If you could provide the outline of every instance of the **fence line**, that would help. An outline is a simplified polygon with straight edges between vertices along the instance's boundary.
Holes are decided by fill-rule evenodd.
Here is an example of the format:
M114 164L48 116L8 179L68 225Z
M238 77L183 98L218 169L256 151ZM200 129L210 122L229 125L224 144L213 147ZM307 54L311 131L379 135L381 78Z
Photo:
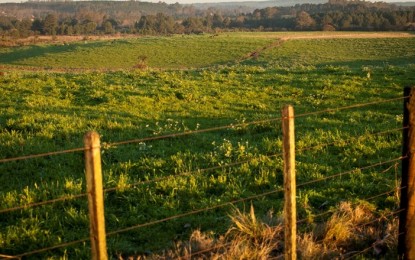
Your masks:
M373 243L371 246L364 249L360 251L355 251L349 252L344 255L344 256L348 255L346 256L348 257L344 258L345 260L349 259L353 259L354 257L362 254L368 251L373 248Z
M224 248L230 246L231 244L229 241L228 243L224 243L226 244L216 246L202 250L198 251L194 253L191 253L189 256L185 257L180 257L177 259L192 259L192 257L198 255L215 250L216 249Z
M197 214L206 211L227 206L249 200L255 199L259 197L270 195L275 193L283 191L282 187L280 190L276 190L256 195L242 199L236 200L205 208L197 210L182 214L178 214L170 217L159 220L138 225L111 232L107 232L107 236L109 236L147 226L153 225L182 217ZM80 243L89 241L89 238L85 238L78 240L69 242L45 248L40 249L22 254L14 256L10 256L10 258L18 258L35 254L51 250L69 246ZM370 200L374 198L389 194L396 191L394 188L393 190L370 197L363 199L366 200ZM335 209L316 215L312 217L317 217L331 213L335 212ZM209 249L197 252L191 255L191 256L200 254L206 251L206 252L216 248L214 247ZM301 223L306 221L308 219L297 220L297 223ZM398 210L390 214L395 215L403 210ZM361 224L366 226L372 222Z
M395 211L391 213L376 219L369 222L357 225L355 226L358 227L368 225L380 220L388 216L391 216L399 214L402 210L402 209ZM347 254L355 253L357 253L353 255L353 256L366 252L366 250L371 248L373 247L373 243L369 248L367 248L362 251L356 251L350 252ZM315 243L323 243L324 241L324 239L320 239L322 240L315 241ZM329 212L325 212L325 214L331 213ZM351 258L347 258L345 259L349 259Z
M365 198L362 198L362 200L369 201L376 198L386 195L391 193L396 192L396 188L395 188L391 190L383 193L381 193L377 195ZM336 211L336 209L333 209L326 211L322 213L317 214L312 216L314 220L314 218L319 217L332 213ZM307 218L303 218L305 219L297 220L297 224L300 224L310 219Z
M409 128L407 125L406 127L396 128L388 130L378 132L363 134L365 135L354 136L347 139L342 139L342 141L347 142L345 143L350 142L354 140L358 140L358 139L367 137L371 136L380 135L396 131L407 129ZM312 150L326 146L337 144L340 141L333 141L333 142L318 144L317 145L303 148L296 149L296 151L307 151Z
M188 171L181 173L173 175L169 175L149 180L137 182L126 185L122 187L115 187L107 188L103 190L105 193L119 190L128 189L140 185L148 184L165 180L172 178L191 176L195 174L198 174L214 170L226 168L235 166L250 162L256 159L263 157L271 158L274 157L281 156L281 154L276 154L272 155L263 155L260 157L253 157L249 159L226 164L222 165L214 166L207 168L198 169L193 171ZM20 206L12 207L13 208L0 209L0 214L28 208L46 205L55 203L67 200L71 200L83 197L87 197L88 193L80 193L82 194L71 195L65 196L50 200L32 203Z
M53 152L16 157L12 158L0 159L0 163L29 159L74 152L85 151L97 148L136 143L179 137L194 134L235 128L236 127L244 127L250 125L273 122L274 121L283 120L283 118L271 118L273 119L260 120L246 123L234 124L178 133L130 140L111 143L104 143L98 147L86 148L77 148ZM109 232L105 236L109 236L143 227L149 226L180 218L223 207L277 193L283 191L281 187L280 189L270 191L244 198L242 198L212 206L203 208L157 220ZM192 174L205 172L217 169L221 169L238 165L249 162L260 157L255 157L248 160L230 163L225 165L221 165L208 168L185 172L177 175L162 177L147 181L143 181L127 185L128 188L138 185L159 181L165 179L191 175ZM408 156L402 156L397 158L348 171L310 181L296 185L297 188L310 184L353 173L359 170L363 170L393 162L399 161L408 158ZM295 118L323 113L332 112L383 103L404 99L409 97L401 97L385 100L365 103L307 113L300 114L292 117ZM55 199L2 210L0 210L0 213L49 204L82 197L89 195L86 193L74 195L66 196ZM91 238L82 239L24 253L13 257L18 258L72 245L89 241ZM392 132L409 128L405 125L403 128L399 128L352 137L345 140L349 141L363 137ZM109 192L121 189L126 189L126 187L114 187L103 190ZM371 197L378 197L396 191L397 189ZM321 144L318 146L329 146L338 142L330 142L332 143ZM310 150L316 146L299 149L300 150ZM406 209L402 209L393 213L392 215L399 213ZM274 157L279 155L277 154L264 157ZM328 214L328 211L323 214Z
M129 184L122 187L115 187L103 189L105 193L119 190L128 189L140 185L148 184L165 180L172 178L191 176L194 174L198 174L214 170L226 168L235 166L250 162L261 157L254 157L243 161L239 161L223 165L213 166L208 168L198 169L193 171L189 171L178 174L166 176L144 181L141 181ZM67 200L71 200L87 196L87 193L80 193L82 194L70 195L61 197L54 199L13 207L12 208L0 209L0 214L14 211L24 209L47 205ZM371 133L367 135L357 136L345 140L350 141L358 138L372 135L381 134L404 129L405 128L399 128L375 133ZM304 148L296 150L299 151L311 150L317 147L332 145L338 142L332 142L328 143L321 144L317 146ZM275 154L273 155L265 155L261 156L270 158L280 156L283 154ZM309 183L305 183L296 186L299 187ZM326 178L335 178L333 177L329 176ZM388 161L383 164L391 162L392 161ZM313 180L314 183L318 180ZM378 164L372 166L379 166ZM406 158L405 156L400 159ZM352 171L360 170L356 169ZM370 166L366 166L369 168ZM362 168L359 169L362 170Z
M314 183L341 176L351 174L359 170L364 170L378 166L383 165L388 163L402 160L407 158L407 156L403 156L387 161L381 162L374 164L366 166L352 170L343 172L325 177L314 180L308 181L297 185L297 188L303 186Z
M10 158L0 159L0 163L23 160L36 158L62 154L78 152L83 151L86 149L84 148L73 148L75 149L70 149L52 152L43 153L23 156Z
M169 175L149 180L136 182L131 184L125 185L125 186L121 188L119 187L115 187L104 189L104 192L110 192L118 190L123 189L134 187L139 185L148 184L165 180L172 178L180 177L191 176L194 174L198 174L214 170L226 168L235 166L250 162L261 157L252 157L252 158L246 160L234 162L222 165L214 166L208 168L204 168L191 171L188 171L181 173L173 175ZM273 155L267 155L269 156L263 155L262 157L267 157L269 158L278 156L281 154L275 154Z
M191 215L194 215L202 212L211 210L228 206L238 203L246 201L255 199L261 197L267 196L273 194L283 191L282 187L281 189L274 190L244 198L241 199L237 199L229 202L223 203L209 207L204 208L172 216L162 219L133 226L126 228L120 229L115 231L107 232L107 236L115 235L116 234L133 230L139 228L149 226L156 224L165 222L171 220Z
M374 220L358 225L359 226L364 226L369 225L375 222L380 221L380 220L390 216L393 216L399 214L407 209L400 209L398 210L397 210L382 216Z
M178 133L174 133L165 135L135 139L123 141L108 143L103 143L101 147L109 147L113 146L129 144L145 142L165 139L184 136L194 134L210 132L238 127L251 125L264 123L281 120L281 118L270 118L272 119L267 119L249 122L245 123L233 124L209 128L198 130L194 130ZM0 163L29 159L54 155L84 151L87 149L83 147L81 148L76 148L59 151L37 154L29 155L17 157L10 158L0 159Z
M0 214L2 213L6 213L18 210L36 207L45 205L52 204L63 201L67 200L71 200L83 197L85 197L89 194L85 193L80 193L82 194L70 195L61 197L54 199L49 200L35 203L31 203L26 205L19 206L11 208L2 209L0 210Z
M353 258L366 252L373 248L376 244L376 242L374 242L370 247L366 248L361 251L355 252L357 251L351 252L350 252L352 255L346 258L345 259L345 260L349 259L353 259ZM398 236L399 238L399 236L403 235L403 233L399 233Z
M74 241L64 243L56 245L49 247L43 248L36 250L28 252L23 253L18 255L15 255L14 258L19 258L19 259L23 257L32 255L48 251L61 248L70 246L81 243L90 241L90 240L89 236L88 238L85 238Z
M405 97L400 97L389 99L370 102L358 104L350 105L348 106L331 109L322 110L313 112L309 112L296 115L295 118L297 118L311 115L315 115L323 113L327 113L334 112L342 110L357 108L363 107L366 106L375 105L377 104L390 102L394 101L403 100L409 97L410 96L403 96Z
M136 143L145 142L183 136L194 134L203 133L227 129L265 123L282 120L282 117L276 117L278 118L273 118L243 123L225 125L221 126L197 130L193 130L180 133L176 133L158 136L141 138L109 143L103 143L101 147L106 147ZM314 115L324 113L333 112L350 109L373 105L377 104L390 102L404 99L410 96L405 96L403 97L395 98L364 103L356 104L348 106L317 111L299 114L294 116L294 118L302 117L310 115ZM30 159L36 158L76 152L85 151L85 147L79 147L81 148L76 148L58 151L36 154L21 156L17 157L7 158L0 159L0 163Z
M160 181L170 178L178 177L187 176L198 173L224 168L230 167L246 163L259 158L260 157L254 157L247 160L221 165L185 172L180 174L176 174L173 176L169 175L165 177L162 177L151 180L138 182L127 185L121 188L117 187L108 188L104 189L104 192L109 192L133 187L139 185ZM0 209L0 214L5 212L28 208L40 206L62 201L67 200L74 199L82 197L87 196L87 193L81 193L83 194L71 195L36 203L33 203L21 206L5 209ZM88 148L76 148L74 149L66 150L55 152L41 154L30 156L25 156L13 158L5 159L10 160L15 159L20 160L39 157L46 156L82 151L84 151ZM364 135L354 136L347 139L342 139L342 141L347 142L368 136L379 135L401 130L407 129L408 126L404 127L398 128L372 133L368 133ZM296 151L304 151L316 149L325 146L333 145L339 142L336 141L332 142L319 144L315 146L296 149ZM282 152L278 154L264 156L269 158L277 156L282 156ZM0 159L0 163L2 162Z
M180 137L195 134L204 133L216 131L221 130L230 129L238 127L244 127L246 126L259 124L272 122L275 121L275 122L281 120L281 118L277 117L279 118L274 118L254 121L250 122L234 124L232 124L221 126L203 129L197 130L192 130L180 133L176 133L158 136L136 139L124 141L110 143L107 145L120 145L136 143L152 141L156 140L172 138L176 137Z
M276 190L260 194L245 198L236 200L230 202L224 203L210 207L205 208L181 214L176 215L166 218L159 220L138 225L127 228L122 229L115 231L109 232L105 235L109 236L120 233L143 227L152 225L187 216L197 214L201 212L223 207L237 203L249 200L283 191L283 189L279 189L281 190ZM51 250L69 246L80 243L85 242L89 240L89 238L82 239L57 245L45 248L40 249L33 251L14 256L11 258L19 258ZM374 196L375 197L380 196L386 194L385 193ZM403 210L401 210L393 213L396 214ZM381 165L386 163L379 163L376 165ZM396 190L394 189L393 191L389 191L388 194ZM328 214L328 212L322 214ZM370 224L369 222L365 225ZM371 166L367 166L366 168ZM302 222L301 221L296 222Z
M261 157L253 157L246 160L230 163L223 165L214 166L207 168L198 169L193 171L189 171L178 174L161 177L150 180L145 181L141 181L129 184L122 187L116 187L108 188L104 189L104 192L114 192L112 191L127 189L140 185L148 184L165 180L172 178L190 176L194 174L198 174L219 169L221 169L235 166L250 162ZM82 194L70 195L45 201L18 206L12 208L0 209L0 214L18 210L51 204L67 200L71 200L87 196L87 193L80 193ZM341 141L348 142L361 138L369 136L379 135L401 130L409 128L407 127L403 127L372 133L368 133L364 135L354 136L350 138L346 139ZM306 151L316 149L320 147L332 145L338 143L337 140L336 142L332 142L320 144L316 145L317 146L296 149L296 151ZM282 152L278 154L270 155L262 155L262 157L266 157L270 158L280 156L282 156ZM82 150L86 150L85 148Z

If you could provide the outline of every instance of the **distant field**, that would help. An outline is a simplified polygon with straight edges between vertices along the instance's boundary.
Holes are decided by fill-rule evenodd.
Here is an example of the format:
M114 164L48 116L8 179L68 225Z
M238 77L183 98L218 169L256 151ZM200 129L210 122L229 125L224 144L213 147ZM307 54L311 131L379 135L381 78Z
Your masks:
M278 189L282 186L281 131L279 120L247 126L242 123L280 117L280 110L286 104L294 105L296 114L300 114L401 97L404 86L415 85L415 38L392 34L364 36L357 33L345 38L335 33L326 38L320 33L225 33L213 37L206 35L194 36L150 37L104 41L73 42L66 45L44 45L0 49L0 159L81 147L85 131L95 130L102 134L104 187L121 189L106 194L107 230L111 231ZM309 219L309 225L299 228L303 232L316 225L315 216L345 200L355 202L394 189L398 181L399 165L392 163L366 170L358 170L364 166L398 157L401 153L401 131L391 131L402 127L402 99L348 110L326 112L296 119L297 171L299 183L355 169L356 174L302 187L298 193L298 219ZM88 237L88 220L86 200L77 199L39 207L28 208L8 213L0 213L0 254L13 255ZM0 164L0 210L84 192L85 186L82 152ZM229 208L222 208L161 224L108 237L108 249L111 257L157 252L171 246L174 241L188 239L191 230L198 229L218 237L229 228ZM127 145L108 145L114 142L207 128L240 123L237 127L195 135ZM34 255L34 259L89 258L89 243L81 243L74 246ZM282 194L275 194L252 201L257 213L261 216L272 210L277 218L282 212ZM392 194L367 201L381 215L396 210L398 197ZM129 184L166 176L174 178L124 189ZM147 68L133 69L140 56L146 56ZM204 172L198 170L242 161L248 162ZM186 178L176 176L189 171L195 172ZM242 209L250 207L248 203L236 205Z
M131 69L140 62L141 57L146 57L146 65L155 68L169 69L203 67L232 62L246 55L251 51L271 43L273 39L241 37L223 34L219 37L201 36L144 37L135 39L120 39L108 41L87 41L75 42L64 45L50 45L30 46L0 50L0 63L2 64L60 69L72 68L91 69Z
M313 61L314 63L319 62L347 59L348 61L365 59L366 53L369 59L382 58L383 52L371 53L366 52L375 52L382 48L387 51L386 55L395 56L401 55L400 52L409 51L406 55L410 57L413 53L412 48L403 47L395 44L414 46L413 34L403 33L350 33L332 32L328 33L316 32L307 33L224 33L216 35L157 37L122 38L98 40L72 41L67 37L60 40L54 40L55 44L44 44L0 49L0 64L7 65L52 69L90 69L103 70L132 69L143 63L144 57L144 65L154 68L171 69L197 68L218 65L233 64L237 61L248 58L251 53L260 51L264 49L274 49L270 54L290 64L294 58L299 63ZM332 49L329 39L333 39L339 42L340 49ZM374 49L371 45L366 46L369 39L376 39L377 45ZM292 56L299 48L303 48L309 52L301 52L302 56ZM288 44L279 45L279 41L290 41ZM291 41L301 39L301 43ZM367 39L361 46L362 39ZM307 48L304 44L311 44ZM315 55L319 56L316 61ZM265 60L271 58L266 56ZM351 41L346 39L356 39ZM288 56L283 54L287 52Z

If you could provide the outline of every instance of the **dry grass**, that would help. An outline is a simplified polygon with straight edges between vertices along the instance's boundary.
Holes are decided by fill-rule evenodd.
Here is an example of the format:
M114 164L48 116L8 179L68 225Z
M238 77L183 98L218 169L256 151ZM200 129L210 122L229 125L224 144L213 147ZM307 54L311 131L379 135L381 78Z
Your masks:
M236 208L230 216L234 226L229 229L225 236L226 241L229 246L227 247L225 259L268 259L268 258L276 255L281 252L284 233L282 224L278 223L275 227L261 221L257 220L253 207L251 204L250 212L247 214L241 212ZM268 218L268 221L272 221L272 218Z
M365 202L355 205L349 202L342 202L336 212L324 223L316 225L312 233L299 234L297 240L297 254L299 259L345 259L358 255L371 258L396 258L396 252L398 237L398 222L396 218L390 220L376 215L373 207ZM168 251L161 255L131 257L127 259L240 259L276 259L283 258L284 248L284 232L282 223L272 217L267 217L265 222L257 219L252 205L248 214L236 209L229 216L234 224L223 237L215 238L205 234L198 230L194 231L189 240L185 242L179 242L174 249Z

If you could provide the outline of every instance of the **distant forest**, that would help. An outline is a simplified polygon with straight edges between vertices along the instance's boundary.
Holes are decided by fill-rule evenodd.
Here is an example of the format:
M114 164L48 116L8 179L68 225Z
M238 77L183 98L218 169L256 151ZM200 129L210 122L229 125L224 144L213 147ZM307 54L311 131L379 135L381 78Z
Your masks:
M65 1L12 3L0 4L0 35L20 38L35 35L96 35L122 33L129 34L146 34L151 35L215 33L223 31L313 31L317 30L362 31L396 31L415 30L415 6L401 6L380 2L375 3L357 0L352 1L344 0L331 0L323 4L299 4L289 7L268 7L247 12L243 7L235 8L216 8L198 9L191 5L140 2L132 1L89 1L75 2Z

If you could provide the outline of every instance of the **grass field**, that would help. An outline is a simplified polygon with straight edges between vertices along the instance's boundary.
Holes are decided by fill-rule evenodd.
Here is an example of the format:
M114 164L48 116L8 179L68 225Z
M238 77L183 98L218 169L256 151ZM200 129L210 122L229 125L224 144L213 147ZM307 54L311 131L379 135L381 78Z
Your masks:
M0 64L3 72L0 78L0 159L82 147L82 137L86 131L97 130L105 144L121 141L233 124L242 124L237 127L184 137L114 146L104 144L103 157L104 188L119 187L118 191L105 193L107 232L278 189L282 186L281 129L279 120L250 125L243 123L280 117L280 109L286 104L293 104L297 115L345 106L401 97L404 86L415 85L415 37L340 37L336 34L329 38L283 39L289 34L269 33L230 33L212 37L208 35L192 36L154 37L108 41L76 42L65 45L42 45L0 49ZM391 130L402 127L402 99L358 108L299 117L296 121L297 182L302 183L345 171L356 170L356 174L302 187L298 192L298 219L309 218L309 226L299 227L303 233L318 223L314 216L345 201L355 202L394 189L397 184L398 165L391 163L365 170L357 170L365 166L399 157L401 152L401 132ZM0 254L16 255L38 249L88 237L88 220L86 198L0 214ZM12 162L0 163L0 210L84 192L85 186L82 152ZM199 229L216 237L226 232L231 224L228 215L232 209L225 207L108 237L110 257L157 252L173 245L173 241L188 239L192 230ZM89 243L81 243L74 246L34 255L32 259L89 258ZM271 209L278 218L282 211L282 193L277 193L252 201L258 216L265 216ZM397 197L392 194L367 201L380 215L395 210L398 204ZM172 175L167 180L126 188L128 184ZM198 173L199 169L246 161L236 166ZM133 69L139 58L145 56L146 69ZM249 208L250 202L236 204L240 209ZM177 176L188 171L196 171L191 176ZM385 135L372 133L388 131ZM317 146L325 143L333 143L328 146Z
M220 37L194 36L148 37L133 39L122 39L107 41L84 41L57 45L28 46L1 51L0 63L5 63L15 65L31 66L57 69L62 68L103 69L130 69L141 62L140 57L146 57L146 65L155 68L189 68L210 66L232 62L257 48L271 43L273 39L244 37L225 35Z

